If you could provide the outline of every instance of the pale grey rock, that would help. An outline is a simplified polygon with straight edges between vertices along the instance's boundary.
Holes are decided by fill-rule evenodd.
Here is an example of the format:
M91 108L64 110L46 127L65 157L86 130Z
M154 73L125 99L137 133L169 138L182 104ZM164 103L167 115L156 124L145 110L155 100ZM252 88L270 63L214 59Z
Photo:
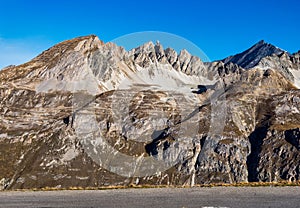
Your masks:
M284 52L279 55L274 54L270 56L268 56L260 60L256 67L258 68L267 69L275 69L279 71L281 73L297 87L299 88L300 86L300 81L299 83L300 77L300 64L298 56L298 54L292 55L289 54L285 52Z
M173 49L172 48L168 48L165 50L165 54L167 58L169 63L174 67L174 65L176 62L178 58L177 52Z

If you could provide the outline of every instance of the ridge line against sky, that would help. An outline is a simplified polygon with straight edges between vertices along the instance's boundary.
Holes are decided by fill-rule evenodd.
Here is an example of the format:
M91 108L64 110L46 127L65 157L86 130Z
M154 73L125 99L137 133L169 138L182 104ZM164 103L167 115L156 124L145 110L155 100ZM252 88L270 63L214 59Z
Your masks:
M12 64L20 64L29 60L56 43L76 37L95 33L102 41L107 42L124 35L136 32L149 31L159 31L166 32L181 36L197 45L211 60L219 60L231 55L242 52L257 42L262 39L292 53L300 50L300 23L299 18L300 2L296 0L239 1L235 0L223 1L219 0L211 1L172 1L168 0L162 1L155 0L151 1L118 1L114 0L108 1L87 0L83 1L53 0L38 1L34 0L12 0L1 2L0 25L0 68Z

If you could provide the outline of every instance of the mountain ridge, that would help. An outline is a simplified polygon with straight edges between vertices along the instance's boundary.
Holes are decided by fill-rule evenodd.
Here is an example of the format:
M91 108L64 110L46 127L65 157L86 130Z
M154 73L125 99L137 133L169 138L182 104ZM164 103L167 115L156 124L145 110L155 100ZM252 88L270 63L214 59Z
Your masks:
M235 63L246 69L252 68L264 57L274 54L278 55L284 52L283 50L271 44L267 43L263 40L261 40L255 44L251 47L243 52L237 54L232 56L230 56L222 60L225 64L226 63L230 62Z
M208 63L204 63L196 56L192 56L187 50L181 50L178 54L174 49L168 48L164 49L160 43L155 44L151 41L129 51L127 51L123 48L109 42L105 43L99 39L96 35L88 35L61 42L41 53L37 57L26 63L18 66L10 66L5 68L0 71L11 71L9 77L13 77L14 73L19 75L22 73L17 69L22 68L26 68L26 65L33 65L47 63L47 68L51 68L50 62L56 63L59 58L59 54L50 53L53 51L59 51L63 52L64 50L68 51L77 50L83 45L90 51L94 50L90 47L95 47L95 51L100 47L106 47L107 51L114 47L114 50L119 50L120 54L127 57L134 56L134 60L140 63L142 67L151 62L156 61L163 64L169 63L175 70L180 71L188 75L204 76L210 80L215 79L213 78L217 73L217 69L211 67L216 62L222 62L226 65L230 63L236 64L243 69L249 69L255 67L265 68L267 64L261 63L264 58L274 55L279 56L286 53L293 59L298 53L291 54L286 52L285 51L262 40L243 52L226 58L220 61L215 61ZM281 70L280 73L284 73L285 75L290 81L299 80L298 73L290 73ZM88 47L89 43L84 44L85 41L89 41L96 45ZM205 65L209 65L211 70L207 70ZM0 72L0 77L3 81L4 78ZM138 54L145 57L137 57ZM78 45L81 41L82 45ZM46 57L48 53L50 57ZM299 87L299 84L295 85Z
M276 50L263 42L243 54L250 57L239 62L247 64L256 61L256 66L248 70L228 60L204 63L184 50L179 54L173 49L164 49L160 44L147 43L129 51L112 43L104 43L95 36L85 36L60 43L49 49L27 63L0 71L0 171L0 189L42 188L47 187L68 188L72 187L127 186L131 184L174 185L192 186L196 184L253 182L258 181L300 181L300 159L299 155L300 127L300 91L296 88L300 63L299 54L275 53L266 56L266 49ZM261 51L258 61L252 56Z

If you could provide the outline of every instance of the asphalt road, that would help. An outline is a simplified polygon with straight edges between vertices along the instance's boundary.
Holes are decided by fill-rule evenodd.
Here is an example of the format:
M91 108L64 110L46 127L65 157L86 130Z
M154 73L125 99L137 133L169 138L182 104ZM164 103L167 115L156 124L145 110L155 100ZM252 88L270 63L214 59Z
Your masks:
M0 192L0 207L62 207L66 208L73 207L127 207L125 208L146 207L157 208L161 207L166 208L174 208L178 207L183 208L198 207L196 208L207 207L236 207L240 208L249 207L300 207L300 187L216 187L214 188L178 188L174 189L170 188L150 189L133 189L86 191L63 191L31 192Z

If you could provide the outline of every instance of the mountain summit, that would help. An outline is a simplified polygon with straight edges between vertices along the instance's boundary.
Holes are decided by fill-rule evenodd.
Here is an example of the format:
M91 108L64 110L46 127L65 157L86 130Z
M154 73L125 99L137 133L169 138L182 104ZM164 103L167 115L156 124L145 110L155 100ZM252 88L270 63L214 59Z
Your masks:
M296 181L300 180L300 94L299 90L300 68L299 52L291 55L265 42L260 42L244 52L217 62L205 63L185 50L178 53L172 48L164 49L161 44L147 43L129 51L112 43L104 43L95 36L86 36L62 42L45 51L29 62L18 66L12 66L0 71L0 189L92 187L142 185L188 185L218 183Z
M237 64L242 67L246 69L248 69L252 68L257 65L262 58L275 54L278 55L284 52L284 51L277 47L265 42L266 41L262 40L257 43L247 50L241 53L229 57L224 59L222 62L227 63L231 62Z

